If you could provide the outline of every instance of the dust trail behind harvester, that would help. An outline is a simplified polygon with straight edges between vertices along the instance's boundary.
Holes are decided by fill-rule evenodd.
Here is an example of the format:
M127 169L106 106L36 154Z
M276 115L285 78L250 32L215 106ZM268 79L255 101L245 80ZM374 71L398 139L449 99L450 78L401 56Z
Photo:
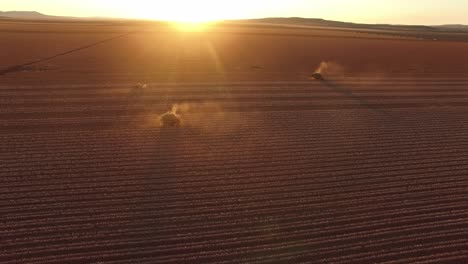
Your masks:
M355 94L351 90L344 88L330 80L330 77L340 75L344 75L345 71L344 72L344 67L339 64L335 62L322 61L314 73L318 73L325 78L318 80L328 88L336 92L344 95L356 101L361 105L369 109L380 113L392 119L398 119L390 113L381 108L376 106L377 105L371 103L365 99Z
M320 74L325 74L325 78L319 81L326 87L334 91L344 95L356 101L361 105L377 113L381 114L396 125L405 125L408 130L415 136L421 138L425 136L425 133L421 133L421 131L417 129L417 126L415 126L414 121L408 120L405 116L397 115L388 111L382 104L372 103L361 97L352 92L352 90L346 88L332 81L326 73L339 73L345 76L344 68L336 63L322 62L316 71ZM387 76L383 73L373 73L372 76L383 79Z
M317 73L324 75L342 75L344 72L344 67L337 63L332 61L322 61L319 66L315 71Z
M208 102L188 103L174 103L170 108L169 113L174 113L180 120L181 127L189 128L209 135L212 134L229 134L238 131L239 127L244 124L243 120L238 113L230 111L226 112L221 103L215 102Z

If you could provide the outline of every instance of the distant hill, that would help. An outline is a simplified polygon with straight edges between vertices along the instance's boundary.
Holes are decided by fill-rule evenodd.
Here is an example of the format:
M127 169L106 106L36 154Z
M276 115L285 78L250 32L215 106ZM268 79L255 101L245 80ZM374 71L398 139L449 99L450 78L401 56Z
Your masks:
M452 24L450 25L442 25L437 27L445 29L457 30L468 31L468 25L456 24Z
M43 19L56 18L53 16L46 15L35 11L8 11L4 12L0 11L0 17L6 18L25 19Z
M313 18L305 18L295 17L283 18L270 18L252 19L248 20L249 22L274 24L291 25L305 26L328 27L347 28L351 28L355 29L358 28L365 29L388 30L409 30L428 31L439 30L439 27L420 25L402 25L380 24L362 24L356 23L335 21Z

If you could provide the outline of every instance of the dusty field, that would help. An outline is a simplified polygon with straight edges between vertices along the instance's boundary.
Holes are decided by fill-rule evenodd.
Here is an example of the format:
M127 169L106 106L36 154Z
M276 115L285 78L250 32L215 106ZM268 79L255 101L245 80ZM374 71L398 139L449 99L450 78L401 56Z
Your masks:
M468 43L419 40L340 31L286 30L230 28L231 32L185 33L161 30L135 34L49 61L26 70L0 76L0 263L300 263L463 263L468 261L468 107ZM50 25L0 24L0 69L49 56L135 29L136 25ZM160 128L158 117L175 105L182 119L182 128ZM309 80L308 75L323 61L334 61L323 82ZM145 88L135 87L137 82L148 83Z
M421 40L414 38L400 38L379 34L356 33L351 31L291 29L216 27L209 28L209 32L188 33L175 31L167 26L149 25L140 26L136 25L68 25L25 23L18 24L0 23L1 40L0 45L1 53L0 68L23 63L46 57L128 32L138 32L107 43L46 62L37 66L49 70L38 73L32 72L20 76L10 75L4 76L0 82L13 84L17 82L35 84L39 82L60 84L81 82L87 83L203 81L217 80L221 81L298 80L305 80L321 61L334 61L340 64L347 76L381 77L395 75L401 76L439 78L443 77L464 76L468 70L468 42L453 42Z

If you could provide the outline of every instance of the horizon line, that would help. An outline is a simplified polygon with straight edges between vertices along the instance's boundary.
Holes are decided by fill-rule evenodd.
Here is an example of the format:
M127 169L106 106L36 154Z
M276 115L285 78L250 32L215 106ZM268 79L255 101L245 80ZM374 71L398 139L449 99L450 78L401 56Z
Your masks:
M210 20L195 22L193 23L211 23L229 21L257 20L266 19L308 19L321 20L331 22L346 23L350 24L363 25L378 25L401 26L429 26L427 27L436 26L468 26L468 24L458 23L432 24L404 24L382 23L367 23L347 21L337 20L331 20L324 18L313 17L291 16L272 16L270 17L261 17L239 18L222 19ZM0 10L0 13L17 12L24 12L37 13L44 16L60 18L93 19L111 19L134 20L146 21L163 22L179 22L186 23L183 21L153 18L137 17L105 16L74 16L62 15L48 14L45 12L33 10L8 10L6 11Z

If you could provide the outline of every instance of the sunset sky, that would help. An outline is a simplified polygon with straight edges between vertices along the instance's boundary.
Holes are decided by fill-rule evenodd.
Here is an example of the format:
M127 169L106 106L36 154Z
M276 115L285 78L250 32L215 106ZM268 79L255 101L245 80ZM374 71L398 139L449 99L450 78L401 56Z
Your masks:
M310 0L193 0L133 0L129 1L115 0L0 0L0 11L6 11L17 10L38 11L46 14L67 16L145 18L164 20L197 21L267 17L308 17L351 22L372 23L417 24L435 25L440 24L468 24L468 17L466 13L468 6L468 0L331 0L324 0L320 1Z

